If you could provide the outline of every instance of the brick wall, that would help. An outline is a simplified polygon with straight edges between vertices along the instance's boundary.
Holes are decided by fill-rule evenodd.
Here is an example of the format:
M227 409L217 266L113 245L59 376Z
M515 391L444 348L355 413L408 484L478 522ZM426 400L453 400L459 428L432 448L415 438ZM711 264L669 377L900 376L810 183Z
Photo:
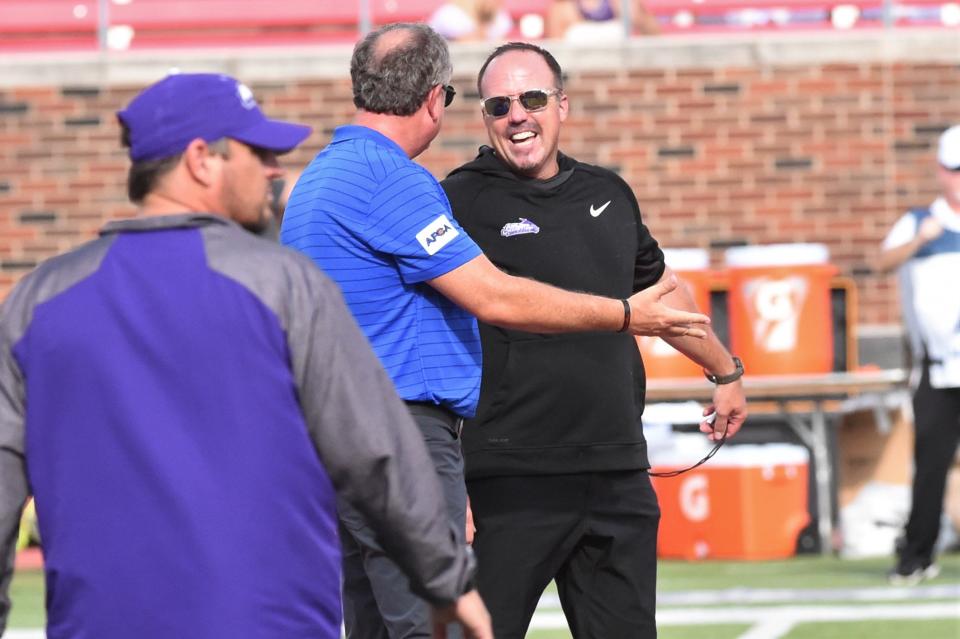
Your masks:
M715 266L721 264L723 247L738 243L825 242L841 272L855 277L860 295L860 324L887 325L898 321L893 278L872 273L868 266L886 230L908 206L927 203L937 194L932 162L937 133L960 118L960 41L955 30L907 33L677 40L644 40L608 48L552 48L567 71L572 114L564 127L561 148L577 158L617 169L634 188L649 226L664 245L710 247ZM0 60L0 295L39 261L88 239L107 219L134 214L124 194L126 158L119 148L114 113L141 88L173 65L188 70L222 70L248 81L269 114L313 124L316 132L304 147L287 158L287 166L301 166L328 141L334 126L349 119L352 109L347 70L349 47L307 51L221 54L213 52L116 57L25 57ZM443 132L420 160L438 176L471 157L484 138L473 77L488 47L466 46L454 49L458 98L447 113Z

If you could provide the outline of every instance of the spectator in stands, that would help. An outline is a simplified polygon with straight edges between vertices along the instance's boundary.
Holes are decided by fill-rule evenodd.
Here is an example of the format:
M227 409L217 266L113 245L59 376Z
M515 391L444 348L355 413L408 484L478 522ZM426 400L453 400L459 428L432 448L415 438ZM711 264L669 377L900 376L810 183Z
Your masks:
M450 0L436 9L428 20L428 25L445 38L452 41L489 40L495 41L504 39L513 29L514 23L509 13L501 7L501 0Z
M946 130L938 140L936 173L941 189L940 196L929 206L916 208L903 215L892 228L883 244L879 265L884 270L899 268L903 311L912 346L916 386L913 399L915 427L914 472L911 509L904 535L898 548L898 562L888 576L893 584L911 585L936 576L940 570L934 562L934 548L939 534L948 473L960 442L960 287L956 282L960 269L960 124Z
M352 124L335 129L331 143L309 164L291 195L281 231L281 241L306 253L341 285L347 303L387 368L432 451L435 468L445 482L449 520L465 531L466 494L459 437L463 418L475 414L480 384L480 345L475 316L490 324L539 332L614 332L705 337L705 315L668 308L659 299L677 286L673 279L623 299L574 293L510 275L493 266L454 219L447 200L433 175L411 160L427 149L440 130L445 110L456 93L448 83L452 72L447 42L425 24L390 24L372 32L356 45L350 65L356 111ZM344 559L344 604L347 638L422 637L428 633L424 604L409 589L407 581L371 535L362 517L347 507L341 512Z
M581 42L601 42L621 39L625 36L620 16L620 1L629 1L632 34L653 35L660 33L660 27L655 16L650 12L641 0L554 0L550 6L546 17L545 31L546 37Z
M127 186L139 216L108 224L95 241L43 263L11 292L0 310L0 632L6 624L17 528L26 496L34 494L45 553L48 636L129 639L276 637L340 638L340 562L335 495L364 513L388 553L410 577L412 587L436 607L439 621L462 620L474 637L491 638L488 615L472 586L473 561L446 518L441 489L416 426L346 307L336 286L306 258L246 231L260 229L270 179L282 174L276 158L308 137L309 127L266 119L248 88L227 76L212 74L174 74L146 89L118 114L132 161Z

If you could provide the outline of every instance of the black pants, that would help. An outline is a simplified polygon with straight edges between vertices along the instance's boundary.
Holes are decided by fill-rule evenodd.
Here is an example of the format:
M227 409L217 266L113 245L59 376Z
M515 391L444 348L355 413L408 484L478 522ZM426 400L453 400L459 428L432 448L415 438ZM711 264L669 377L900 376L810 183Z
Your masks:
M341 505L340 537L343 550L343 603L344 621L347 639L408 639L433 637L430 605L411 592L408 579L394 562L388 558L376 542L372 531L357 512ZM449 516L462 540L465 528L466 494L463 477L463 463L458 430L463 420L439 407L408 404L412 415L420 427L443 488ZM460 629L451 624L447 634L450 639L461 638Z
M660 511L648 476L645 470L565 475L503 477L469 481L468 486L476 529L474 548L478 560L477 587L491 614L497 639L523 639L541 595L551 579L556 579L561 603L573 636L578 639L655 639L656 542Z
M932 561L934 548L940 528L947 476L960 442L960 388L935 389L930 386L928 374L925 370L913 399L915 426L914 476L912 491L912 506L906 529L905 543L900 550L900 565L910 569L928 566Z

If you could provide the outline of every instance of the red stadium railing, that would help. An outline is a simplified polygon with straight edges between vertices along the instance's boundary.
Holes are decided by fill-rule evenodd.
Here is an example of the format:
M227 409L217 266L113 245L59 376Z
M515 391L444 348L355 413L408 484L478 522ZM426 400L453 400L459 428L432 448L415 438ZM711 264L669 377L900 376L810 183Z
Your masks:
M359 0L282 0L274 2L259 0L0 0L0 50L42 50L203 46L228 46L354 42L363 26L426 19L444 0L368 0L369 15L361 15ZM665 33L777 29L790 30L877 27L884 26L884 0L646 0ZM940 25L956 28L960 25L960 0L898 0L889 4L891 26ZM525 15L543 16L552 0L504 0L504 7L518 20ZM536 31L514 34L536 38Z

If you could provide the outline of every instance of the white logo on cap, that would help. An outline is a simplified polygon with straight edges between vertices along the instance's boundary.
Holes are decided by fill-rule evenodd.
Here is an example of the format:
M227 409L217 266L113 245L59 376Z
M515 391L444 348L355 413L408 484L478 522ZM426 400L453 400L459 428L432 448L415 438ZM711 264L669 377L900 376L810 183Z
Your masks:
M257 104L252 91L245 85L241 83L237 83L237 94L241 101L244 108L250 109L256 108Z

